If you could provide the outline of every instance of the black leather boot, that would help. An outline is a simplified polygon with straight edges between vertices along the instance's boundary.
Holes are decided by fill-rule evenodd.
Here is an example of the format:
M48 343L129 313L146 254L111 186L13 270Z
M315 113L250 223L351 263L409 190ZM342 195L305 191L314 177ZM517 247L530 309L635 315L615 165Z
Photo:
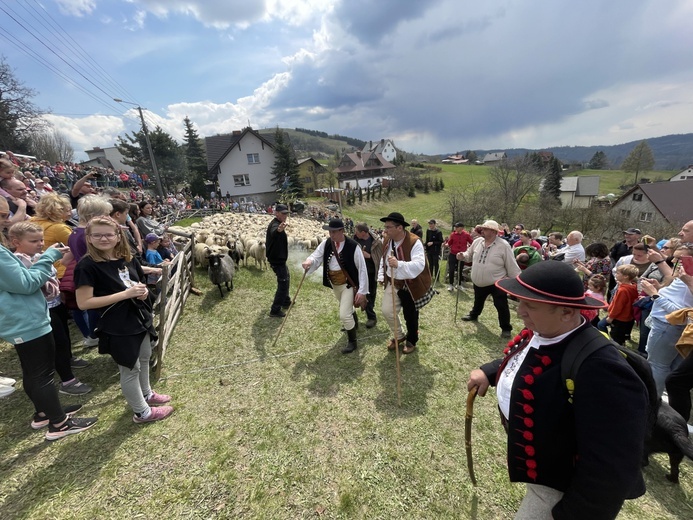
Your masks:
M352 352L356 350L357 346L356 327L352 329L347 331L348 338L348 342L346 346L341 351L344 355Z

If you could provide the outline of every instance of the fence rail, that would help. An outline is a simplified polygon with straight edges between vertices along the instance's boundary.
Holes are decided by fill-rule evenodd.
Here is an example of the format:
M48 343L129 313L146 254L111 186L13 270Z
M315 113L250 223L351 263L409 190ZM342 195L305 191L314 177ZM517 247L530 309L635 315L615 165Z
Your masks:
M188 242L178 253L170 264L162 267L162 275L160 292L154 305L154 319L159 339L153 354L156 360L155 374L157 378L160 376L165 355L171 337L194 283L195 258L194 253L194 236L174 231L168 232L187 238Z

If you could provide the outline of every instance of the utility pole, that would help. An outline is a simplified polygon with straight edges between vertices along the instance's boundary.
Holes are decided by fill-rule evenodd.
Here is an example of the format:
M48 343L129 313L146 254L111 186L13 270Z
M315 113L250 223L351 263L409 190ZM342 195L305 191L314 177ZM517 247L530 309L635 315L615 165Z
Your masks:
M113 100L119 103L131 104L137 108L141 120L142 128L144 134L154 178L156 183L157 191L163 201L165 198L161 181L154 155L147 127L143 115L142 107L134 103L117 98Z

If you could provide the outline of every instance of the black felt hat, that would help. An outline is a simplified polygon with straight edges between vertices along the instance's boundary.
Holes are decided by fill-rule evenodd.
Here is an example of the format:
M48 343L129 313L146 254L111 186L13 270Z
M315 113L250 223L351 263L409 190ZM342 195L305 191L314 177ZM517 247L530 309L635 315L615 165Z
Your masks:
M495 285L504 291L520 299L562 306L586 309L601 309L607 307L606 303L597 299L584 295L584 283L575 271L573 266L562 262L544 261L530 266L514 279L508 278L497 281Z
M344 228L344 224L342 220L340 219L331 219L328 225L324 225L323 228L325 230L330 230L330 231L342 229Z
M397 212L391 212L388 216L381 218L380 221L383 222L391 221L404 227L406 227L410 224L406 222L402 214Z

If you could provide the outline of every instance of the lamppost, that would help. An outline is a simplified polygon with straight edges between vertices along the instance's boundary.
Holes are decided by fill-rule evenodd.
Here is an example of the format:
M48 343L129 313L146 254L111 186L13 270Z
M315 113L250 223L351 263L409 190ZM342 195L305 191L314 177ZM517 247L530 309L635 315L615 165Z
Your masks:
M159 196L164 200L164 194L162 185L152 148L146 124L143 116L142 107L135 103L127 101L117 98L113 98L113 100L119 103L134 105L138 110L141 121L143 131L148 149L149 156Z

